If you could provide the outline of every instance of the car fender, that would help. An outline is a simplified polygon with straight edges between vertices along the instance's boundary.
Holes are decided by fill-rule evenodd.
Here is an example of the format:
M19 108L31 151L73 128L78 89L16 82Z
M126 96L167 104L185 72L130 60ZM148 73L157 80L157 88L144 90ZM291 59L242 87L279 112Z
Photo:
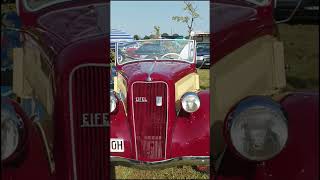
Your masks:
M22 118L25 126L26 134L26 138L22 141L25 141L23 145L22 150L12 162L10 161L7 165L2 164L1 176L3 180L16 179L46 179L51 180L54 176L50 173L54 173L50 169L49 162L45 150L43 141L39 132L33 120L27 117L27 116L18 103L12 100L7 98L6 100L6 106L12 106L17 114Z
M171 157L194 156L209 156L210 150L209 146L210 140L210 114L209 110L210 108L210 104L209 91L207 90L205 91L200 91L198 94L201 102L200 107L196 112L192 113L187 113L181 109L176 121L173 131L172 142L172 152Z
M117 156L130 159L134 159L133 152L131 133L129 126L128 118L123 105L122 106L122 102L118 102L118 107L115 112L110 114L110 138L114 138L123 139L124 145L124 152L111 152L110 155L113 156ZM110 146L112 145L111 143Z
M290 93L279 101L288 118L288 141L284 149L278 155L271 159L266 161L257 163L251 162L241 159L232 153L227 148L224 152L218 168L217 175L214 179L219 180L231 180L250 179L257 180L261 179L268 180L275 180L290 179L294 180L303 179L307 179L314 180L319 178L319 163L318 159L319 143L319 93L307 92L300 92L296 93Z

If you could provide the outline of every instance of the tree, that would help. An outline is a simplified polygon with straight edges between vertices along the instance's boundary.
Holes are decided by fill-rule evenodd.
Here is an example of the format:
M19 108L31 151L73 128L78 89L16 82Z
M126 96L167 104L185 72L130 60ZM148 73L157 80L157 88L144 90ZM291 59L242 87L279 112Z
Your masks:
M157 35L155 35L151 34L149 37L149 39L157 39Z
M160 38L160 26L154 26L155 34L155 38Z
M183 38L188 39L189 39L190 36L186 36Z
M188 32L189 37L190 35L193 30L194 21L201 16L197 13L197 8L192 2L184 1L185 7L183 8L184 10L187 14L186 16L174 16L173 15L172 20L178 22L187 24Z
M133 39L134 38L136 40L140 40L140 37L138 35L134 35Z
M146 35L146 37L145 35L143 39L150 39L150 37Z
M161 36L164 37L169 36L169 34L167 33L162 33Z

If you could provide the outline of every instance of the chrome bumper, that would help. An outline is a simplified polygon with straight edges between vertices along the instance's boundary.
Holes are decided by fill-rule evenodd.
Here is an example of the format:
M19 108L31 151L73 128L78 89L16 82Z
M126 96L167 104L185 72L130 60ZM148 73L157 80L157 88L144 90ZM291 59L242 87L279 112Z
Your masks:
M210 157L208 156L187 156L169 159L160 161L148 162L141 161L114 156L111 156L110 159L111 164L115 166L119 165L128 167L132 167L140 169L151 169L155 168L160 169L183 165L200 166L209 166L210 164Z

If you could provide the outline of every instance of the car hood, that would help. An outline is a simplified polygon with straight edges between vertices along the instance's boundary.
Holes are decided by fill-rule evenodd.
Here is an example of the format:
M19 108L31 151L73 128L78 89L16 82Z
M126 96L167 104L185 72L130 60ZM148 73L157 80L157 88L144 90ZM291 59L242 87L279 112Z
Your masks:
M242 0L216 0L211 11L213 15L212 36L215 40L212 46L215 55L212 60L212 64L214 64L228 54L234 50L240 47L247 42L260 36L267 35L272 35L275 31L275 27L272 14L272 4L262 7L246 2Z
M171 60L169 61L147 61L127 64L121 67L120 69L120 73L122 73L130 83L137 81L147 81L148 77L150 77L152 81L156 81L175 82L183 77L188 74L196 71L195 65L185 62L175 62Z

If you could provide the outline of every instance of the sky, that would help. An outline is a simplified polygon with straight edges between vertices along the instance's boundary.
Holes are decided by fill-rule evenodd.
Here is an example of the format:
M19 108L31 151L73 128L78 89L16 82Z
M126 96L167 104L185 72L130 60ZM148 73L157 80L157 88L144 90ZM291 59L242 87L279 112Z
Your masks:
M165 33L172 34L176 33L180 35L187 36L187 27L185 23L179 23L172 20L172 16L185 16L186 14L183 9L184 5L183 1L111 1L111 29L119 29L123 30L132 35L136 34L143 38L146 35L154 34L154 26L160 26L160 34ZM198 31L209 32L209 1L193 1L198 10L200 18L196 19L194 23L194 31Z

